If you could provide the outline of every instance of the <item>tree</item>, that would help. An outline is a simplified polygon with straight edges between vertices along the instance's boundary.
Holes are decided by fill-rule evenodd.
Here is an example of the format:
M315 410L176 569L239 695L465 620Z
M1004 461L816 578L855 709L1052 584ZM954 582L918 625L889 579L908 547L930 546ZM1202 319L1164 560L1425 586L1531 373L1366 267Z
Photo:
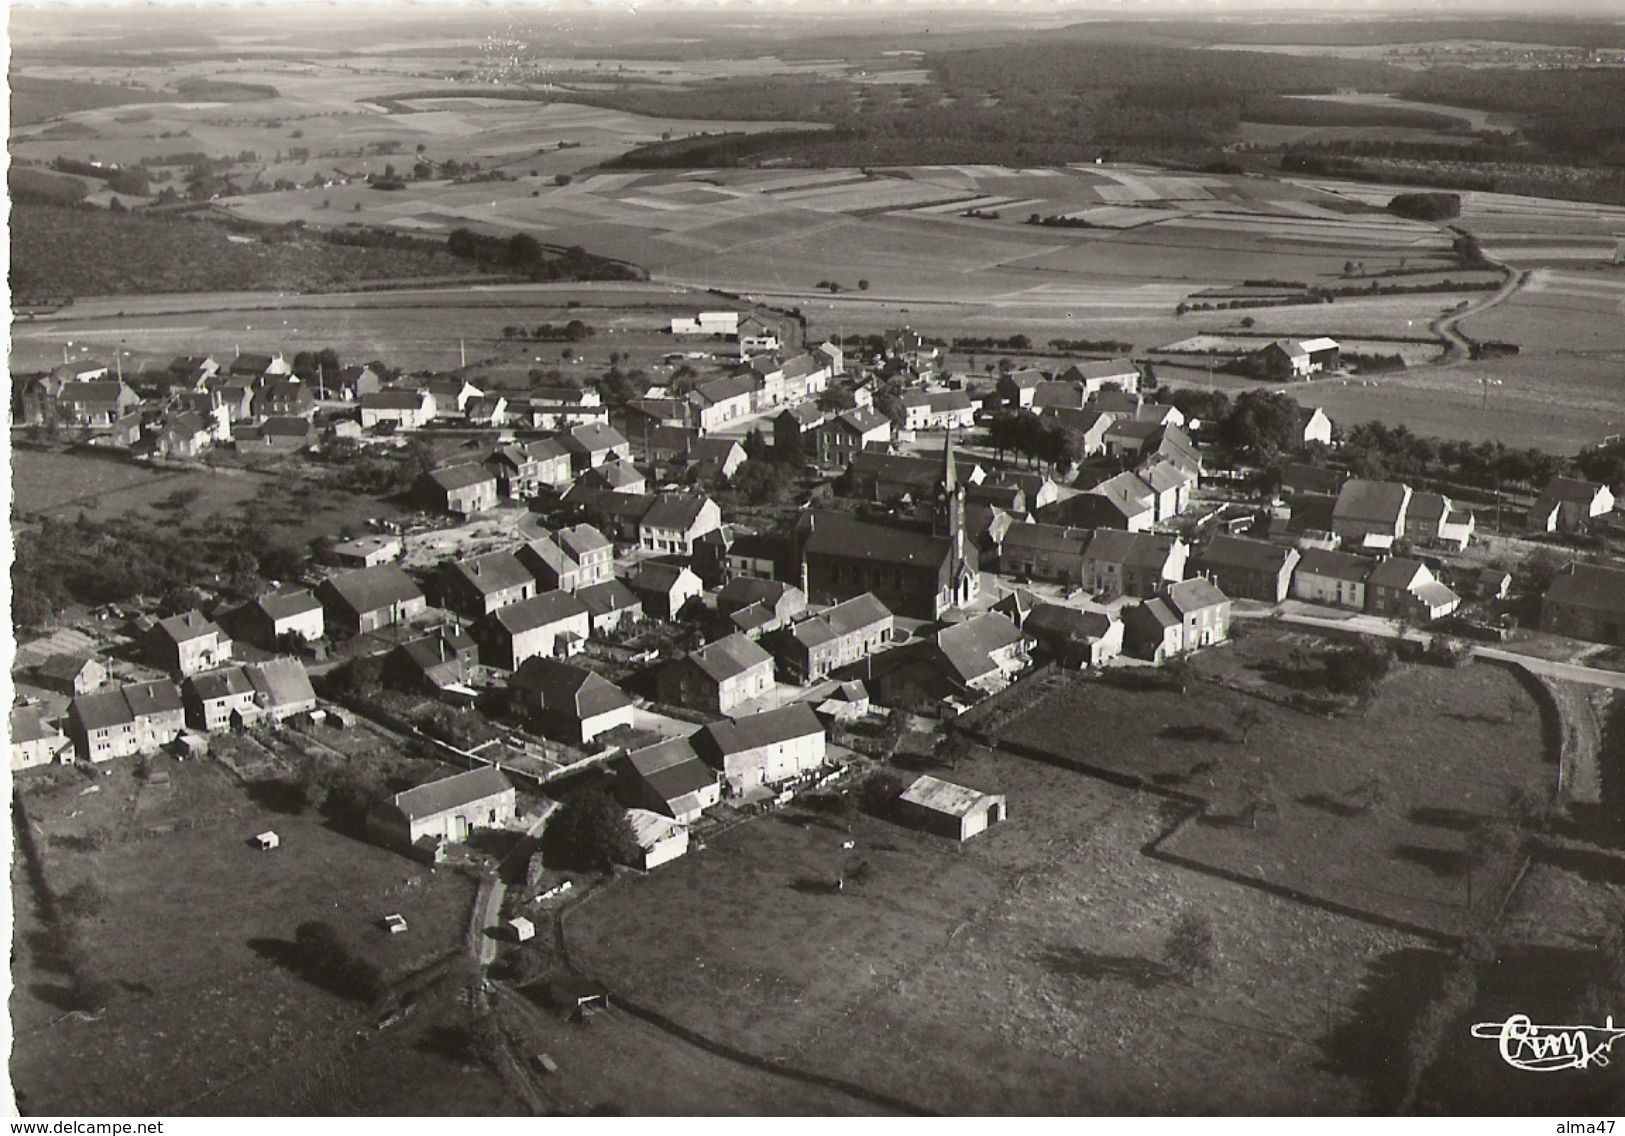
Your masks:
M857 285L860 291L867 291L870 287L870 283L868 279L864 278L860 278Z
M1467 887L1467 906L1470 912L1473 906L1475 877L1516 854L1521 847L1521 840L1515 830L1505 822L1493 821L1477 827L1469 834L1464 851Z
M771 446L758 426L750 430L745 437L742 444L747 459L757 461L765 461L771 456Z
M1323 655L1322 661L1325 672L1324 682L1330 693L1352 695L1361 700L1373 698L1378 685L1391 669L1393 656L1387 648L1369 639L1363 639L1357 645L1345 648L1333 648Z
M901 709L893 708L886 719L881 735L882 756L888 758L895 754L903 739L912 730L912 715Z
M1256 829L1259 815L1266 812L1275 813L1279 807L1274 779L1267 768L1255 761L1247 765L1243 771L1239 787L1241 796L1241 814L1247 817L1250 828Z
M1178 917L1165 942L1164 953L1169 967L1189 984L1199 975L1211 970L1218 961L1218 948L1211 919L1203 913L1185 912Z
M639 849L624 809L603 789L586 787L574 791L564 799L558 811L548 823L543 835L544 852L562 866L588 871L610 871L615 863L631 863L636 861Z

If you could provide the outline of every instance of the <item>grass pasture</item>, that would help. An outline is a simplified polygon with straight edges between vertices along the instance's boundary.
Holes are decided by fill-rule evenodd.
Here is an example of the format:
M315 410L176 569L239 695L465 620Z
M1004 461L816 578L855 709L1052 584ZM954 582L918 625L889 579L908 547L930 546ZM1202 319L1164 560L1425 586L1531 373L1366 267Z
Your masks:
M1370 989L1421 948L1413 939L1146 858L1137 850L1166 824L1157 801L1074 773L1003 754L977 751L945 777L1007 793L1012 820L960 847L864 815L854 826L855 851L840 850L847 833L794 810L747 823L648 877L623 879L572 912L566 929L576 962L624 997L655 1010L714 1041L741 1047L786 1069L810 1071L902 1097L916 1107L948 1113L1157 1113L1187 1110L1327 1113L1364 1110L1381 1090L1372 1068L1386 1057L1365 1014ZM1223 958L1215 972L1188 986L1162 969L1160 944L1175 914L1188 908L1211 915ZM854 857L871 863L872 880L839 896L827 889L837 865ZM1376 1048L1362 1062L1353 1055L1361 1038ZM1329 954L1349 964L1328 969Z
M28 1111L36 1113L240 1113L285 1107L288 1096L258 1096L259 1087L320 1063L371 1021L367 1007L311 984L282 963L299 922L326 919L394 979L412 972L461 946L474 884L453 872L435 873L394 854L334 832L318 818L255 802L216 762L177 763L162 757L155 764L172 775L169 786L142 786L121 762L88 798L73 787L29 798L45 879L59 896L81 881L93 880L105 899L78 936L92 969L116 985L112 1003L98 1019L62 1015L63 979L42 936L23 935L17 949L25 968L11 1003L19 1041L10 1070ZM267 828L279 832L283 845L271 853L253 851L246 838ZM388 936L377 924L390 911L405 915L412 929L404 936Z
M186 506L185 520L194 522L234 512L257 495L267 479L247 472L154 469L111 457L69 452L16 448L12 454L13 514L76 519L82 511L95 521L111 520L150 508L176 493L199 495Z
M1161 842L1160 849L1184 859L1419 927L1455 934L1500 898L1500 881L1489 887L1490 872L1469 881L1465 834L1484 821L1505 815L1509 790L1538 787L1556 778L1542 757L1541 724L1534 702L1509 673L1486 664L1455 670L1409 666L1388 681L1368 715L1329 719L1265 702L1228 689L1201 683L1186 693L1119 689L1101 682L1075 681L1003 728L1006 740L1206 800L1209 810ZM1251 683L1262 673L1277 690L1285 690L1273 676L1292 667L1275 649L1248 640L1202 664L1236 666ZM1248 825L1246 781L1258 769L1268 774L1275 808ZM1245 746L1239 742L1237 715L1245 706L1264 713ZM1079 737L1078 722L1089 722L1086 742Z

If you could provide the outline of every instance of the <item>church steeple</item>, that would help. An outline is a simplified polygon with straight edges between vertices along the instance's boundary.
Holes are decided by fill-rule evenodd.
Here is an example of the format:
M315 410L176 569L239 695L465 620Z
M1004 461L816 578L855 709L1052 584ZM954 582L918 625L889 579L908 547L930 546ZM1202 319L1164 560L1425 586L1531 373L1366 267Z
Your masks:
M965 490L958 480L953 445L953 430L946 432L943 461L943 471L937 501L933 529L950 540L955 569L964 560L963 547L963 534L965 523Z

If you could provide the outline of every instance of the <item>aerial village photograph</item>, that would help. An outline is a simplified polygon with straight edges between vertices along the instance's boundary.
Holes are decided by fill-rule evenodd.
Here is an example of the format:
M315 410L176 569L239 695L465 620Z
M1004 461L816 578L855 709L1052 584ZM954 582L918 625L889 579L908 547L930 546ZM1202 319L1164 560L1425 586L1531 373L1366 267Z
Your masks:
M1624 1105L1625 896L1625 11L1616 0L1129 3L536 3L14 4L8 14L11 948L7 1112L30 1118L214 1118L427 1118L745 1117L1438 1118L1525 1118L1519 1131L1610 1136Z

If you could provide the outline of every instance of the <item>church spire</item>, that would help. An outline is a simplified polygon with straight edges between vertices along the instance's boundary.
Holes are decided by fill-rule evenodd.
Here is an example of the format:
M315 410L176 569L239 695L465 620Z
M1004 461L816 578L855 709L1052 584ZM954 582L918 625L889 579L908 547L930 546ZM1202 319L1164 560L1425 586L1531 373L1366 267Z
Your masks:
M953 450L953 430L951 426L947 431L944 452L943 491L945 496L951 497L956 489L956 471Z

